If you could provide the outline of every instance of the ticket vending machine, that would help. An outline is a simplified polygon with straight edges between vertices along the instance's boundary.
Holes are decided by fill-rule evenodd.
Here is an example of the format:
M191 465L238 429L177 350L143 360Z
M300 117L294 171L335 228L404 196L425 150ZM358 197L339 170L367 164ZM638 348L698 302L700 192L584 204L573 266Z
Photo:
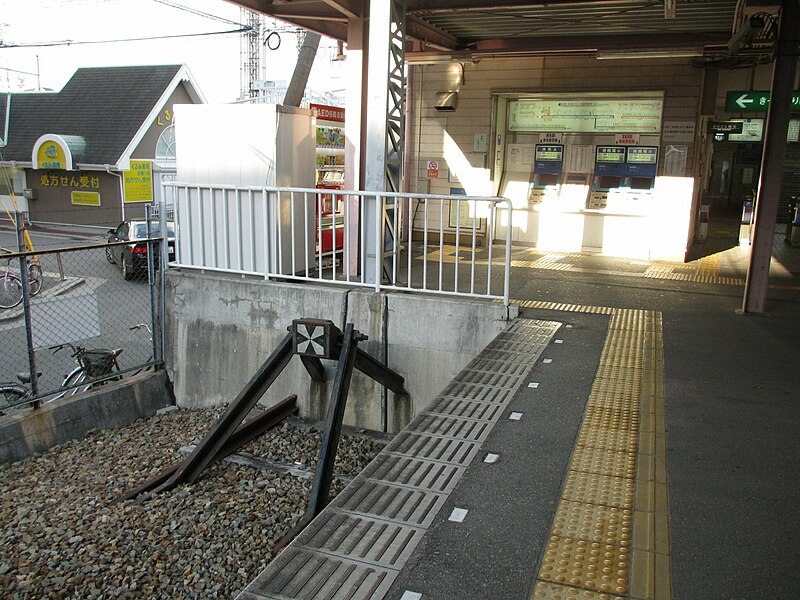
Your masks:
M626 147L613 145L597 145L595 153L594 176L588 200L587 209L602 209L606 207L610 190L623 187L628 171L626 163Z
M564 145L560 144L536 144L534 150L534 159L528 200L529 206L542 202L547 194L548 190L553 190L553 196L557 196L563 170Z
M654 186L657 172L658 152L658 146L628 146L626 149L626 157L627 179L625 187L629 187L631 191L644 190L651 190Z

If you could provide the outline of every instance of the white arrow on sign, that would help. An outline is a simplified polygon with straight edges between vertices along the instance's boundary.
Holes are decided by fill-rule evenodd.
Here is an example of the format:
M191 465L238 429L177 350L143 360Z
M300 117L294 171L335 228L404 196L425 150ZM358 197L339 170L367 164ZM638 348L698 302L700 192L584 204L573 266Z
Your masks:
M743 94L738 98L737 98L735 102L741 108L746 108L748 104L752 104L754 101L754 99L749 98L748 99L747 94Z

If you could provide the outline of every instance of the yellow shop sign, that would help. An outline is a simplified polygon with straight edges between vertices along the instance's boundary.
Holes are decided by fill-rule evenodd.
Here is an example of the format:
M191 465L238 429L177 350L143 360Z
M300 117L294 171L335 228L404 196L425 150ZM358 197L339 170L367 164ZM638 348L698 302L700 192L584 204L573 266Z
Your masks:
M101 206L99 192L71 191L71 202L73 205L96 206Z
M38 138L33 148L32 155L32 162L35 169L72 170L76 170L78 162L82 159L86 146L85 140L82 136L69 135L45 134Z
M130 160L130 170L124 172L123 176L124 180L124 201L127 203L140 202L153 202L153 190L152 161L144 160Z

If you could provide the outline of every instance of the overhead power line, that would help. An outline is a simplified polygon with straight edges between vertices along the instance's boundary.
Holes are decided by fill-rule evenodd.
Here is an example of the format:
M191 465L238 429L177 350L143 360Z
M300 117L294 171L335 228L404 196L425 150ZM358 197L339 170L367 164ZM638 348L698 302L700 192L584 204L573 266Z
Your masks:
M126 38L102 40L86 40L82 41L66 40L47 42L24 43L16 44L15 43L7 44L0 43L0 48L23 48L46 47L78 45L102 44L113 43L132 42L182 38L198 37L237 34L248 32L252 29L244 26L238 29L212 32L153 36L134 38Z
M0 67L0 70L29 75L38 75L37 73L24 71L5 67Z
M247 26L237 21L215 15L190 7L166 0L153 0L154 2L193 14L199 16L205 17L214 20L229 24L232 24L241 27L245 27Z

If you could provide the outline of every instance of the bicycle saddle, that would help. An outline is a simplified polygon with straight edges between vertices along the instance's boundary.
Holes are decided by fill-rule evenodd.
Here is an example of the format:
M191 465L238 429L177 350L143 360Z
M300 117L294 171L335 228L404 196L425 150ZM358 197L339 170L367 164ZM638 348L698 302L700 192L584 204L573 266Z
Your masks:
M30 372L20 372L15 375L19 381L24 384L27 384L31 382L31 376ZM37 372L36 377L39 378L42 374L42 372Z

